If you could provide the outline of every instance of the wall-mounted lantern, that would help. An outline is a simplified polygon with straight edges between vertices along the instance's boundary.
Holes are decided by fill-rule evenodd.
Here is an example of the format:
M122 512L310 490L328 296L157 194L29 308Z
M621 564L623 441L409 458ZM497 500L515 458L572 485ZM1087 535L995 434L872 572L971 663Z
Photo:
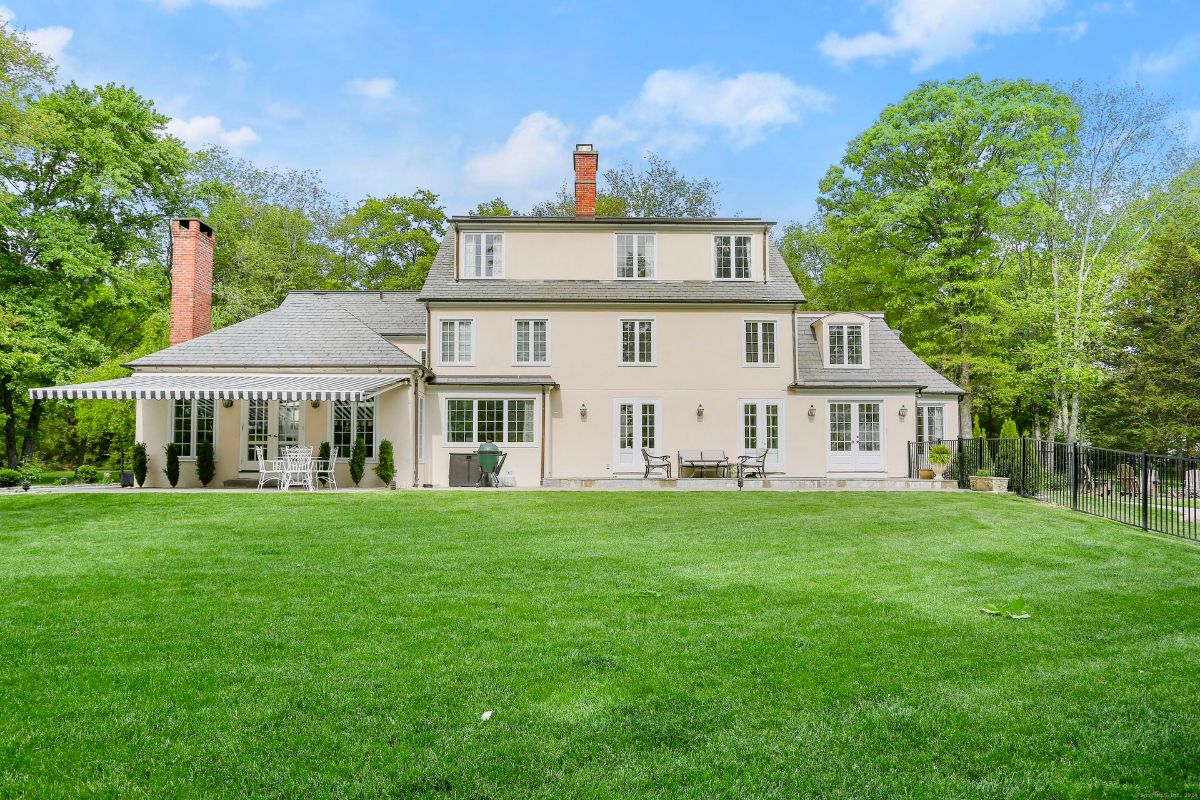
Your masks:
M698 404L696 411L697 418L702 420L704 415L704 408L702 404Z
M899 416L902 420L906 418L908 411L906 404L905 406L903 403L899 410Z
M807 414L810 419L814 419L816 415L815 405L810 405Z
M586 404L581 404L579 411L581 420L586 420L588 412Z
M222 406L225 408L231 408L233 405L233 400L229 398L224 398L222 401Z
M320 399L313 399L310 404L313 409L316 409L320 407L321 403Z

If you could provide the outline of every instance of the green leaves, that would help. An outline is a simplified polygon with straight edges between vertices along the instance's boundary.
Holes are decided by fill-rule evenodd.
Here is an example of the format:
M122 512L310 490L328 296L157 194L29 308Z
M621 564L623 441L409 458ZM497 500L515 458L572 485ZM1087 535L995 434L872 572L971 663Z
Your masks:
M412 195L365 199L336 226L335 234L344 245L346 256L355 266L354 271L356 286L368 289L419 289L424 282L445 230L446 218L443 206L438 205L438 196L429 190L419 189Z

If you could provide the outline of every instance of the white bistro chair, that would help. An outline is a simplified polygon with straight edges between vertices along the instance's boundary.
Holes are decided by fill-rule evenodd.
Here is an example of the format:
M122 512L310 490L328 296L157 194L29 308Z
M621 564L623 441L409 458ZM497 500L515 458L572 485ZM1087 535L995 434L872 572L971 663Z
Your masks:
M286 465L283 459L266 460L263 446L255 446L254 450L259 467L259 476L258 489L261 490L265 484L271 481L275 481L281 489L285 489L288 481Z
M283 455L284 468L286 474L281 489L285 490L293 486L301 486L311 491L315 491L313 448L301 446L290 446L284 448Z
M339 448L335 446L330 449L330 456L328 460L318 459L314 462L314 469L313 471L314 479L318 486L323 483L331 489L336 491L337 487L336 482L336 465L338 460Z

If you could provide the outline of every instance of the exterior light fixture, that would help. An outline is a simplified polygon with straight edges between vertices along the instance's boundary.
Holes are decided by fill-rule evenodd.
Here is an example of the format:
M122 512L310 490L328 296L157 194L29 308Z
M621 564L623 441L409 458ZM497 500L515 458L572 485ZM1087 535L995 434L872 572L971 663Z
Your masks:
M313 399L310 404L313 409L316 409L320 407L321 403L320 399Z
M903 403L899 410L899 415L900 419L905 419L907 415L908 411L906 404L905 406Z
M581 404L579 411L581 420L586 420L588 412L586 404Z
M234 401L229 398L224 398L222 401L222 407L227 408L232 407Z
M704 408L702 404L698 404L696 411L697 419L703 419L704 413Z
M816 412L815 405L810 405L807 413L809 418L812 419L816 417Z

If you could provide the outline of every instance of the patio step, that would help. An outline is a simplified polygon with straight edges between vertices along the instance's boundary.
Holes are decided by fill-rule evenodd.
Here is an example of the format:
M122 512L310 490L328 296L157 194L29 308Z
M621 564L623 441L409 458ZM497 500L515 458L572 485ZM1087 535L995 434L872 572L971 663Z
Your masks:
M927 480L903 478L827 478L821 477L805 478L779 477L763 479L748 479L744 481L744 490L794 491L960 491L955 480ZM547 487L560 489L706 491L738 490L737 480L733 478L680 478L666 479L654 478L618 477L613 478L579 479L560 478L546 480Z
M241 477L224 480L223 484L223 488L257 488L258 484L258 479L256 474L252 477Z

